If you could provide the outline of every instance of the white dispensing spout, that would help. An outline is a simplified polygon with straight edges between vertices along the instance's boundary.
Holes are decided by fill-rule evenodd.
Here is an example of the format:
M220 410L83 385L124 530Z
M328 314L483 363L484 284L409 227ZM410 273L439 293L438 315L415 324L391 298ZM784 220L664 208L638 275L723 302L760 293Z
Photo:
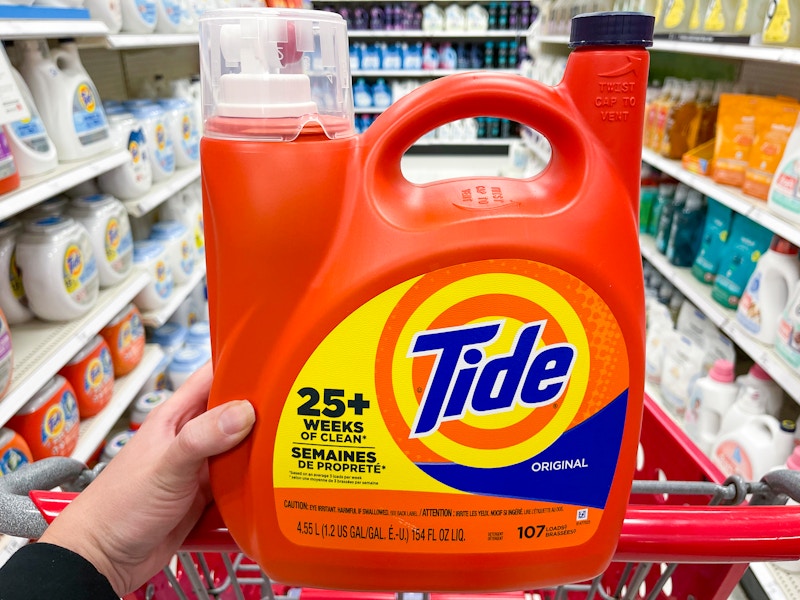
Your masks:
M219 50L224 62L224 69L233 71L221 76L218 83L217 114L221 116L240 117L298 117L318 114L318 108L312 97L311 80L304 71L309 67L310 59L304 57L304 53L315 51L314 31L310 22L294 22L281 19L262 18L243 20L237 24L226 24L220 27L219 38ZM320 49L325 63L326 47L330 46L330 53L333 57L333 41L327 44L322 36Z

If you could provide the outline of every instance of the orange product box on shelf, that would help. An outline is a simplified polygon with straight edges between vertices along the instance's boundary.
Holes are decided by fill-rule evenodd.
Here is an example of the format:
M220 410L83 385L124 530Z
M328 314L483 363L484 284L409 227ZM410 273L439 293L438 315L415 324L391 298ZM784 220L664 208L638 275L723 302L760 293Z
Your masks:
M712 177L715 182L741 187L745 180L745 171L749 163L751 149L756 133L756 120L761 101L767 99L759 96L740 94L721 94L717 120Z
M69 456L75 449L78 439L79 414L77 401L74 390L68 381L62 375L56 375L24 405L16 415L9 420L8 426L22 435L29 447L35 461L51 456Z
M106 341L110 350L115 377L121 377L127 374L137 366L143 357L145 342L145 334L140 312L134 304L130 303L119 313L101 330L100 334Z
M107 343L101 335L97 335L82 349L60 370L60 374L64 376L71 384L76 394L81 418L87 418L95 415L103 409L110 401L113 395L114 375L111 353Z

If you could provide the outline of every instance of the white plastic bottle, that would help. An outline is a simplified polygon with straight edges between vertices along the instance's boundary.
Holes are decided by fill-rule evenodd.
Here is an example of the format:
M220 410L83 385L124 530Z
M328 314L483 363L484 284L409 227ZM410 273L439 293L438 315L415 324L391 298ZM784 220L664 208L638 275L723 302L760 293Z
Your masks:
M61 47L50 52L44 40L22 40L16 42L22 49L19 70L28 85L46 128L56 147L59 159L63 161L82 160L108 150L111 144L106 116L93 82L81 64L74 42L62 43Z
M143 128L133 114L121 106L114 106L107 110L114 148L127 150L131 159L122 165L99 175L97 179L98 185L103 192L110 194L122 200L137 198L148 192L152 185L152 171L149 153L146 150L146 142Z
M769 250L761 256L740 300L737 309L737 321L749 334L764 344L771 345L775 342L778 322L788 300L790 292L800 278L800 260L798 260L798 247L776 235L772 240Z
M757 415L731 431L720 436L714 445L711 455L712 459L725 475L739 475L749 481L758 481L771 469L785 462L791 454L794 446L795 422L789 420L781 422L769 415Z
M734 380L734 370L732 362L725 360L717 360L707 375L697 380L693 388L688 407L685 416L685 428L687 433L704 453L709 453L719 433L723 417L735 403L739 389Z
M757 388L748 386L743 393L739 394L737 400L724 415L721 422L719 434L722 436L740 427L756 417L765 415L766 411L766 399Z
M796 223L800 223L800 128L796 124L787 141L782 158L774 175L769 189L767 201L769 208L781 216Z
M174 148L176 168L186 168L197 164L199 160L199 148L200 136L193 106L189 100L182 98L168 98L158 100L158 104L163 108L166 114L166 123Z
M777 336L775 342L775 349L777 353L786 363L799 372L800 372L800 281L795 286L788 303L779 321L777 331Z
M784 391L769 375L759 364L755 363L750 368L746 374L737 377L736 382L739 387L739 396L744 393L747 387L753 387L759 390L760 395L765 398L765 402L766 412L778 418L784 399Z
M32 95L21 75L12 66L11 74L31 115L29 119L11 122L5 127L11 151L19 171L20 176L24 177L40 175L51 171L58 166L58 157L55 145L49 136L35 103Z
M157 10L155 0L121 0L122 20L122 31L129 33L143 34L147 33L151 33L155 30L157 19Z
M89 10L91 18L102 21L108 28L110 33L114 34L119 32L122 26L122 8L119 0L84 0L84 7Z
M183 6L184 2L181 0L156 0L157 17L155 31L161 33L177 33L182 31L183 11Z
M19 221L0 221L0 308L6 317L8 324L14 325L31 320L34 316L28 306L28 302L20 271L16 259L16 238L21 228Z
M153 183L165 180L172 176L175 170L175 153L173 144L166 125L164 111L158 105L148 101L140 100L125 103L143 127L146 144L146 149L151 166Z

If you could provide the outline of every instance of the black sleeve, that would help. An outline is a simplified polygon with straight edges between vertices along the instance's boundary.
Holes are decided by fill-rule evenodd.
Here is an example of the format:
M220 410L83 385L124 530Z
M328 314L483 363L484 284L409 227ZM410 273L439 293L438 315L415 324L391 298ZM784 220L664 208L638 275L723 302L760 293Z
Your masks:
M94 565L76 553L56 545L41 543L33 543L25 546L16 552L0 570L0 600L120 600L114 591L106 577L96 570Z

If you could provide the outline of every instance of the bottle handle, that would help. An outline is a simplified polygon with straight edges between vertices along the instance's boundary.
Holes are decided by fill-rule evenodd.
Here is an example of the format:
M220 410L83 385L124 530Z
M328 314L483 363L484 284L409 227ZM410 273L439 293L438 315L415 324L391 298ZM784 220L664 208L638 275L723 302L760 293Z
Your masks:
M528 179L504 179L504 197L508 199L515 193L530 197L532 192L529 183L535 179L550 191L539 199L545 204L539 208L545 212L563 207L565 200L574 198L584 183L592 153L589 142L591 138L579 112L560 88L548 86L521 76L483 72L447 75L428 83L394 103L374 121L362 136L368 190L381 196L388 192L404 195L436 196L448 182L438 182L422 186L411 183L402 175L400 163L404 154L422 135L448 122L475 116L492 116L517 121L542 133L551 144L552 152L550 163L542 174Z
M67 51L61 48L55 48L50 51L51 59L57 67L62 71L65 67L70 68L75 65L75 58Z

